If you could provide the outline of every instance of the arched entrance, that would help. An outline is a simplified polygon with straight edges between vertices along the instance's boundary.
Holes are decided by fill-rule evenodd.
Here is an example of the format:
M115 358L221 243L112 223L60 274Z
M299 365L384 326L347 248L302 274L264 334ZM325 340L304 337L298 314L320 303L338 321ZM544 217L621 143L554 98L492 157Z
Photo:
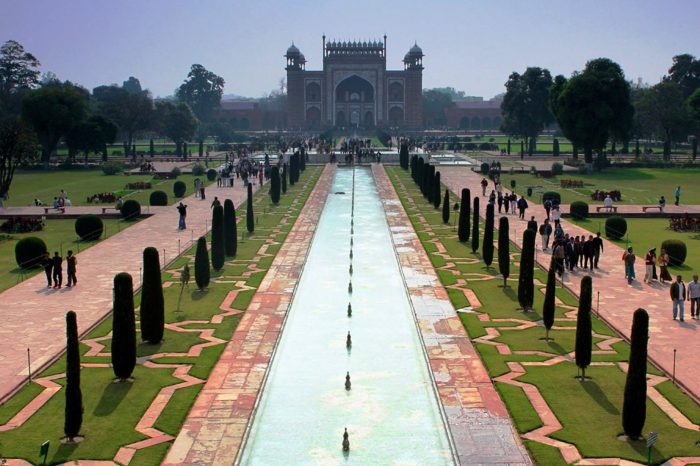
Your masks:
M335 99L334 104L335 122L335 126L353 126L358 127L372 125L374 124L374 116L376 112L375 89L371 82L357 75L351 75L338 83L335 89L334 95Z
M392 125L398 125L402 123L404 119L404 112L402 108L398 107L392 107L389 112L389 121L390 121Z
M367 127L371 127L374 126L374 121L373 114L371 111L367 111L364 116L363 125L363 126Z
M345 126L346 122L345 121L345 113L342 111L338 111L336 115L336 125L339 126Z

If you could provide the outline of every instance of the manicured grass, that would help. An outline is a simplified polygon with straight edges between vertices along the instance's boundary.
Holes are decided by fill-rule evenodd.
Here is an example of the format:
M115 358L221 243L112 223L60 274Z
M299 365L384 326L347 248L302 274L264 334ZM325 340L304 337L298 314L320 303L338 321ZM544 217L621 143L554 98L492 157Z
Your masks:
M112 368L82 368L81 382L85 411L82 432L87 440L75 446L62 446L59 440L63 435L64 392L60 391L25 424L15 429L0 433L0 456L37 461L38 446L45 440L51 440L49 459L51 463L82 459L112 459L120 447L145 439L133 429L161 388L181 382L172 375L173 368L159 367L168 364L191 365L189 375L206 380L225 347L224 343L203 349L198 357L172 354L167 357L153 359L154 369L137 364L134 383L112 384ZM239 242L238 254L234 259L229 258L221 272L212 272L212 282L206 291L198 291L193 281L184 289L179 310L176 310L179 293L179 272L186 262L194 270L194 248L187 251L161 275L164 283L175 282L164 289L167 322L199 321L181 325L182 329L215 329L214 336L226 342L230 340L242 314L224 318L222 324L200 323L209 321L213 315L223 312L219 307L227 293L240 287L235 282L244 282L246 287L257 287L273 258L258 261L256 265L264 271L242 278L241 273L254 261L266 238L282 244L286 238L289 224L293 224L320 175L322 168L309 167L297 185L290 187L278 206L271 206L266 188L255 195L254 208L259 214L259 225L271 225L257 228L252 237ZM176 392L156 422L154 427L175 436L202 386L202 384ZM163 343L152 345L141 343L137 344L137 356L144 357L158 352L185 353L194 345L204 343L197 332L178 332L166 329ZM7 420L13 416L41 390L34 382L27 386L0 408L0 420ZM138 451L131 463L148 466L160 464L170 444L166 443ZM239 294L232 307L246 310L254 294L252 289ZM110 356L85 357L88 345L81 344L82 362L110 364ZM44 376L65 372L65 355L40 374ZM111 329L110 317L86 337L93 338L107 335ZM110 351L111 341L107 338L103 352ZM239 219L245 219L245 208L237 212ZM239 232L245 229L244 221L238 225ZM134 300L138 306L141 296L137 294Z
M672 203L674 199L674 191L676 186L681 185L681 204L700 204L700 184L696 181L700 173L700 169L693 168L673 169L627 168L611 168L604 171L588 174L568 173L552 178L537 178L531 174L522 174L516 173L512 175L506 171L502 172L501 180L505 190L510 191L510 180L516 180L516 187L515 191L519 194L525 194L528 187L534 187L533 201L539 203L543 191L555 191L560 193L562 198L562 204L569 204L574 201L582 201L592 204L602 204L602 201L592 201L590 195L596 190L605 191L620 190L622 195L622 204L658 205L659 196L664 195L668 203ZM576 188L562 189L560 183L560 179L575 180L580 180L584 182L584 188Z
M81 241L75 232L75 220L71 219L45 220L45 226L43 231L18 234L12 234L10 239L0 241L0 292L16 285L19 281L44 272L40 266L22 273L15 260L15 247L17 242L23 238L32 236L41 238L46 244L48 250L52 256L54 251L59 251L63 258L68 250L73 250L75 254L101 241ZM105 230L102 239L105 239L134 224L133 221L126 222L118 219L103 219Z
M509 373L508 362L520 362L525 373L516 380L536 386L564 427L549 436L575 445L584 457L617 457L640 462L645 462L646 449L643 443L629 443L616 439L622 431L620 414L626 375L616 363L628 361L629 345L623 341L612 345L613 351L597 355L599 337L593 337L593 361L604 365L590 366L586 372L593 380L582 383L575 379L577 368L570 360L548 365L531 365L574 351L575 333L576 298L563 289L557 288L557 296L566 305L575 309L557 306L555 326L565 328L552 330L549 335L555 339L549 343L541 339L544 335L540 314L543 304L543 290L546 277L543 271L536 269L534 278L542 284L536 286L534 312L522 313L517 302L517 283L520 252L511 244L511 276L505 289L494 265L489 269L474 259L480 256L472 254L469 245L459 243L452 228L443 228L440 220L435 219L434 210L423 198L407 172L391 166L387 171L423 245L436 266L442 267L449 261L457 264L449 270L460 272L456 276L446 270L439 270L438 275L446 286L455 285L457 277L466 280L466 287L475 292L481 304L474 314L458 314L471 339L485 337L487 327L497 329L501 335L488 342L476 342L475 346L492 378ZM647 403L648 415L644 432L657 431L660 439L654 450L653 460L658 464L674 456L697 456L697 432L678 427L649 399ZM525 433L537 428L542 422L522 389L497 381L497 387L519 431ZM660 384L660 392L696 422L700 413L700 406L668 382ZM532 441L524 441L536 464L549 465L565 464L558 449ZM447 293L456 309L469 305L461 289L448 288ZM616 332L592 315L593 331L598 334L614 336ZM435 255L437 239L454 258L448 260ZM510 354L501 354L493 343L505 344L511 349ZM524 324L534 321L538 326L518 330L513 325ZM651 364L647 371L652 374L661 374ZM476 313L488 314L489 320L480 320ZM517 318L518 322L494 320ZM421 222L423 218L429 222L429 229Z

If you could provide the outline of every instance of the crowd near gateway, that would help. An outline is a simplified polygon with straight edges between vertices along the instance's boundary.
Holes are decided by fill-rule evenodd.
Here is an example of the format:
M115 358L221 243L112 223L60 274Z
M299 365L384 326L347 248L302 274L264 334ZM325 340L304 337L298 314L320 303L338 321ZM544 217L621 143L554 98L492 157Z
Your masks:
M700 167L697 156L700 127L700 36L684 19L697 17L695 5L665 4L663 9L607 7L616 41L585 6L558 6L548 21L516 7L455 5L435 23L435 6L375 5L373 13L342 5L344 28L304 5L273 5L264 15L252 4L236 11L166 5L154 0L138 14L106 5L66 13L51 6L8 5L0 24L0 450L0 464L239 465L338 464L552 465L575 464L699 464L700 376L694 364L700 325ZM654 47L644 44L648 26L637 10L656 18ZM586 48L568 34L585 29L590 34ZM147 45L133 41L146 34L165 38ZM265 24L250 44L249 24ZM531 30L515 42L510 35L528 25ZM624 42L645 52L630 57Z

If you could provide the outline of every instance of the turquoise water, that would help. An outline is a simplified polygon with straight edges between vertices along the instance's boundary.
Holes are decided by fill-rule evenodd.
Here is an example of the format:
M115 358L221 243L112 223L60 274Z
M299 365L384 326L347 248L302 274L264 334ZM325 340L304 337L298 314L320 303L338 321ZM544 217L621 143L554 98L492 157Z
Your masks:
M303 271L240 462L246 465L339 465L349 464L430 465L453 464L449 443L406 291L394 251L384 213L371 172L357 168L355 178L355 199L352 294L348 294L352 184L352 169L338 169ZM347 455L341 448L344 427L349 431L351 448ZM346 371L351 374L352 388L349 392L344 387ZM346 337L349 330L352 336L352 350L346 350ZM352 302L353 317L347 318L347 303Z

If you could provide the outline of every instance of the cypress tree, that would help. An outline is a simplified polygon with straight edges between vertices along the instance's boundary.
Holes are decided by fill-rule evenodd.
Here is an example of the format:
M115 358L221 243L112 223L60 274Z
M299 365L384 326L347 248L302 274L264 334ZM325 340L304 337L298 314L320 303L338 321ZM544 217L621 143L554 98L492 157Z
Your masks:
M140 311L141 337L143 341L154 344L161 342L163 338L164 328L164 298L161 277L159 254L157 249L153 247L146 247L143 252L143 276Z
M493 259L493 255L494 249L493 244L494 222L494 204L488 202L486 210L485 228L482 249L482 254L484 262L487 268L491 266Z
M213 206L212 217L211 251L211 261L213 269L218 271L223 268L225 261L224 229L223 208L221 205Z
M624 397L622 415L622 423L625 434L632 439L637 439L641 437L646 418L647 380L647 346L649 335L649 317L645 309L639 308L634 313L631 335L629 364L624 392Z
M203 142L202 140L199 141L198 150L198 155L199 157L203 157L204 153Z
M305 148L301 147L299 155L299 170L301 171L305 171L306 165L306 155Z
M498 261L499 271L503 278L504 282L503 286L507 287L507 280L510 270L510 262L509 249L510 245L509 238L509 222L507 217L502 216L499 221L498 252Z
M441 177L440 172L436 172L433 181L433 190L432 201L434 205L435 209L439 209L440 205L441 198L440 194L441 188Z
M400 155L400 167L406 170L408 169L408 165L409 157L408 147L406 143L404 143L401 145L399 157Z
M253 184L249 183L247 189L247 201L246 220L246 224L247 230L250 235L254 230L254 222L253 199L253 194L252 185Z
M154 143L153 139L151 138L149 142L149 155L153 158L155 154Z
M558 157L560 155L560 151L559 140L556 138L554 138L553 141L553 155L554 157Z
M80 384L80 354L76 315L74 311L69 311L66 315L67 349L66 354L66 372L65 405L64 433L69 440L72 439L78 435L82 424L83 414L82 394Z
M697 137L692 140L692 160L696 160L697 156L698 148L698 141Z
M534 298L534 260L536 233L530 229L526 229L523 234L523 245L521 253L520 267L518 285L518 300L520 305L524 311L528 311L532 309Z
M411 175L414 182L417 180L416 175L417 169L418 159L417 155L414 154L410 159Z
M424 161L422 157L418 157L416 163L416 172L414 178L415 183L421 188L421 193L422 191L423 174L424 168Z
M548 274L542 314L543 318L543 322L546 330L545 340L550 341L549 332L554 324L555 316L556 281L556 264L553 259L550 262Z
M287 190L287 174L288 168L287 164L284 164L282 168L281 175L281 190L283 194L286 194Z
M472 253L476 253L479 247L479 209L480 201L478 195L473 200L473 217L472 228L471 245Z
M293 155L289 157L289 185L292 186L295 184L293 176L294 166L294 157Z
M279 169L276 165L271 168L270 193L272 203L276 205L280 200L280 176Z
M536 150L536 138L532 137L529 139L528 154L530 156L532 156Z
M423 167L422 174L421 187L421 191L424 197L427 197L428 179L430 176L430 165L424 162Z
M511 153L511 141L510 137L507 141L507 154L510 155Z
M199 290L203 290L208 287L210 280L210 265L209 256L207 248L206 237L200 237L197 243L197 247L195 255L195 281Z
M590 276L587 275L582 278L581 283L579 304L576 329L575 356L576 365L581 369L581 381L585 380L585 369L590 365L592 356L592 326L590 313L592 300L592 281Z
M232 257L236 255L237 249L237 230L235 208L231 199L226 199L224 203L224 243L226 256Z
M467 188L463 188L461 194L461 198L458 223L458 237L460 242L465 242L469 240L470 234L470 190Z
M442 205L442 219L444 224L449 224L450 214L450 209L449 190L445 188L445 192Z
M127 379L132 375L136 362L136 337L133 292L133 282L130 274L123 272L114 276L113 305L113 325L111 355L111 359L114 373L117 378L123 380Z

